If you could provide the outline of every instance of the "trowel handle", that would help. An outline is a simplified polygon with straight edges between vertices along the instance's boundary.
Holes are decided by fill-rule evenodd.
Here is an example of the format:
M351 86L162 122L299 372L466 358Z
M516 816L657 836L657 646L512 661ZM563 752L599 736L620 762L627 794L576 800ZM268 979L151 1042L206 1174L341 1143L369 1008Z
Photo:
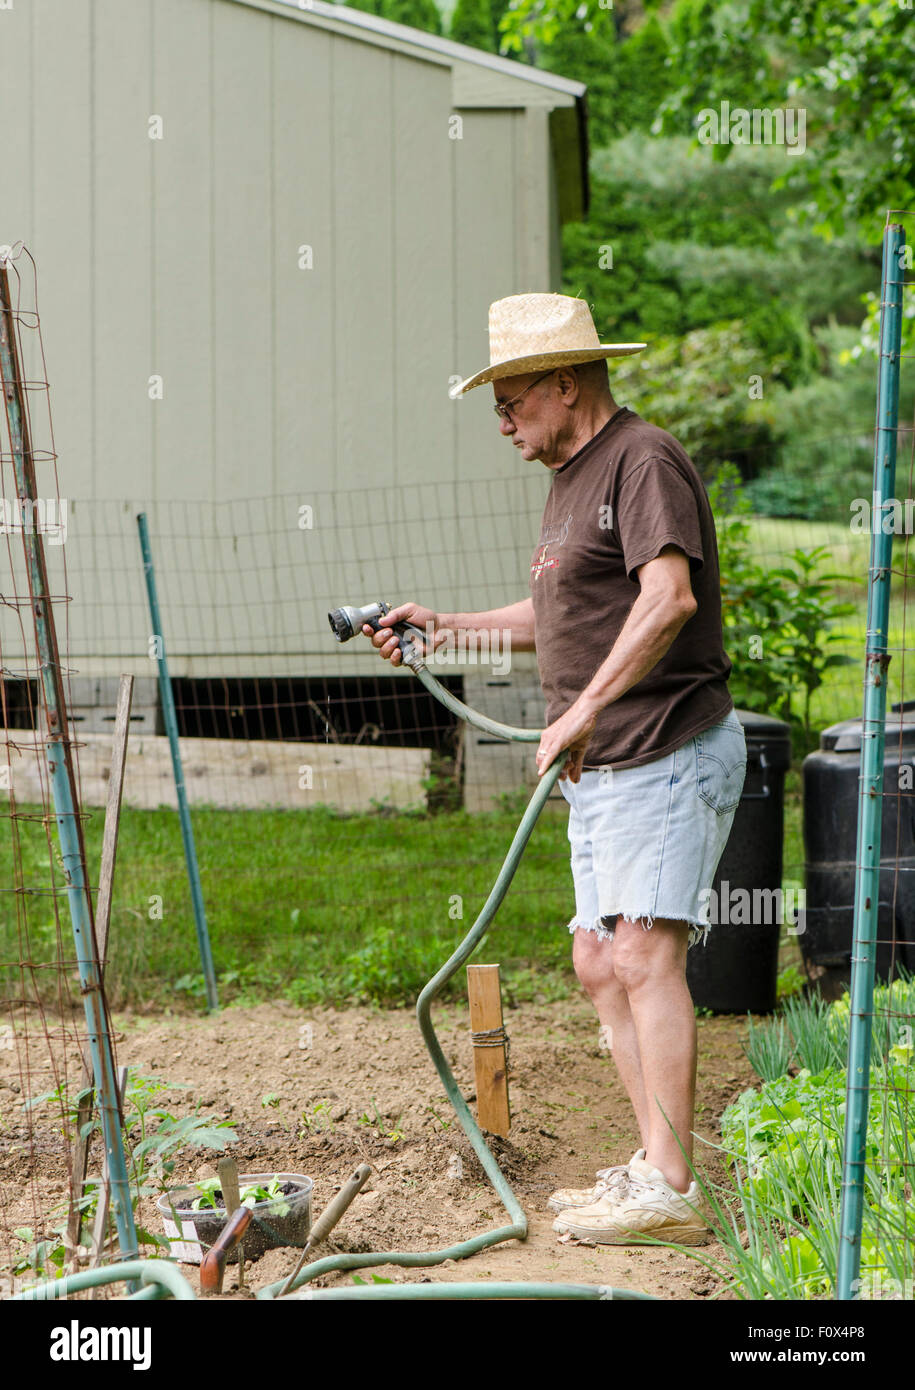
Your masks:
M355 1197L361 1190L372 1171L369 1165L363 1163L344 1184L339 1193L325 1209L309 1233L309 1247L314 1247L327 1236L343 1215Z
M204 1256L200 1266L200 1286L203 1293L221 1293L226 1265L229 1255L240 1243L252 1219L251 1207L241 1206L232 1215L216 1242Z

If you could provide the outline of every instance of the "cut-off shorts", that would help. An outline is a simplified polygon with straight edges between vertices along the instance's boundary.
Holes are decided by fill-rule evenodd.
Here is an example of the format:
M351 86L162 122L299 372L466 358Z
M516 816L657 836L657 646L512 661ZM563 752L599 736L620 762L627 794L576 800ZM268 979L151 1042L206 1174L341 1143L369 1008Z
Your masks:
M705 730L668 755L635 768L583 770L578 784L566 779L559 784L570 807L568 833L577 912L567 927L572 934L579 928L595 932L600 939L611 939L619 915L650 929L656 917L689 923L689 947L706 939L709 929L709 893L728 838L745 781L747 756L745 736L737 713L732 710L723 721Z

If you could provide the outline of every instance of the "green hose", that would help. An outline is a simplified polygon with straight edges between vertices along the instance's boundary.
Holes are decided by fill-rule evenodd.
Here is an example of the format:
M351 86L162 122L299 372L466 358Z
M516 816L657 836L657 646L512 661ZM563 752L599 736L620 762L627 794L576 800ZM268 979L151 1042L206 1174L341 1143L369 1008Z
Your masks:
M421 1269L470 1256L508 1239L526 1239L527 1218L476 1123L444 1055L431 1020L431 1003L482 941L510 885L538 817L553 788L568 754L563 750L543 774L526 809L494 885L474 925L454 953L422 990L416 1005L420 1031L458 1119L512 1223L433 1252L392 1252L341 1254L313 1261L298 1273L287 1296L294 1300L317 1299L325 1301L489 1299L599 1301L653 1301L649 1294L601 1285L531 1282L414 1283L321 1289L300 1288L320 1275L340 1270L362 1269L385 1265ZM54 1299L98 1285L123 1280L140 1280L141 1288L131 1297L144 1300L171 1295L180 1300L194 1299L194 1291L174 1265L161 1260L127 1262L72 1275L15 1295L16 1299ZM542 731L510 727L477 713L450 694L418 659L408 663L426 688L451 711L490 734L517 741L538 742ZM286 1283L285 1277L258 1291L257 1299L273 1300Z
M366 1287L338 1287L314 1290L306 1289L288 1296L295 1300L352 1301L393 1301L405 1299L425 1301L507 1299L516 1300L625 1301L654 1301L651 1296L640 1292L607 1286L563 1283L509 1282L489 1282L439 1283L421 1283L405 1285L382 1285Z
M174 1264L164 1260L152 1259L148 1260L133 1260L87 1270L39 1285L14 1295L11 1301L50 1301L66 1298L75 1293L98 1286L123 1281L131 1282L139 1280L141 1287L132 1297L143 1300L170 1296L180 1301L193 1301L195 1297L192 1287Z
M290 1287L292 1291L325 1273L387 1265L421 1268L465 1258L506 1240L527 1238L527 1218L485 1140L459 1088L431 1022L431 1003L482 941L510 885L538 817L556 782L569 753L562 751L542 775L526 809L494 885L476 921L455 952L423 989L417 1002L417 1016L422 1036L453 1108L485 1172L507 1212L511 1223L435 1252L392 1252L341 1254L320 1259L303 1267ZM310 1291L289 1297L377 1298L398 1299L472 1298L645 1299L648 1295L598 1286L531 1283L480 1283L468 1284L405 1284ZM425 687L448 709L484 731L513 741L539 742L542 731L505 725L479 714L452 695L431 675L421 658L407 662ZM258 1291L258 1299L273 1299L286 1282L283 1278Z

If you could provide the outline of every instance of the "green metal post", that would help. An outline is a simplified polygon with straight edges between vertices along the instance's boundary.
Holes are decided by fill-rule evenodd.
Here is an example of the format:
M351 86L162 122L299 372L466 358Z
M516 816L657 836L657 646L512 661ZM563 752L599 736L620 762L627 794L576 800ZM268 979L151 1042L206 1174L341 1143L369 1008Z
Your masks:
M899 224L889 224L884 233L877 409L864 689L863 730L859 794L849 1039L839 1247L836 1298L853 1299L859 1287L867 1123L869 1103L870 1060L881 849L888 631L892 554L892 527L884 528L884 513L890 514L895 491L895 480L902 312L904 232Z
M121 1253L126 1260L135 1257L138 1249L122 1134L120 1100L97 945L74 771L72 762L64 689L43 542L36 520L38 493L7 269L0 264L0 370L17 493L23 507L22 533L47 726L45 747L87 1027L93 1078L109 1172L111 1208L115 1221Z
M159 686L166 731L169 739L182 836L192 899L198 943L205 981L208 1005L211 1011L220 1008L192 827L183 773L173 692L168 667L146 517L142 512L137 518L153 634L156 644Z

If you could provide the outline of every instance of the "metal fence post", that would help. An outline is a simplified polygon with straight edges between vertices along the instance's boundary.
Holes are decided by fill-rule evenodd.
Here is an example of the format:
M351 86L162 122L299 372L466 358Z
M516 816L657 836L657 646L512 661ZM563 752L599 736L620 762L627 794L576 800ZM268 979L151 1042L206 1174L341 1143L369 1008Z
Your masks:
M859 1286L866 1144L870 1088L870 1062L881 852L889 599L892 571L892 530L883 530L884 509L894 499L904 272L902 268L903 227L890 223L884 232L876 429L864 690L862 751L859 790L853 944L839 1248L836 1293L838 1299L854 1299Z
M217 985L209 937L192 826L183 774L174 697L169 673L146 516L141 512L137 518L153 635L156 641L159 686L164 720L169 739L180 821L200 954L205 981L208 1005L211 1011L219 1008Z

